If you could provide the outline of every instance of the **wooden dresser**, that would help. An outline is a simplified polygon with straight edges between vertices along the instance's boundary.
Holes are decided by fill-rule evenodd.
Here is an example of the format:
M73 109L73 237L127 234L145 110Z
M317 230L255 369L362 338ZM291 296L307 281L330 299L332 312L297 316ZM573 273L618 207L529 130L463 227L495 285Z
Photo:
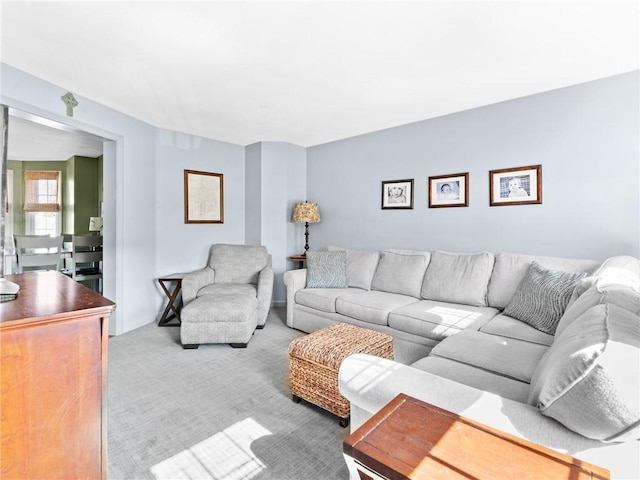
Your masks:
M0 304L0 476L3 480L16 479L107 479L106 446L106 392L108 320L116 304L58 272L34 272L16 275L7 275L6 279L21 285L17 300Z

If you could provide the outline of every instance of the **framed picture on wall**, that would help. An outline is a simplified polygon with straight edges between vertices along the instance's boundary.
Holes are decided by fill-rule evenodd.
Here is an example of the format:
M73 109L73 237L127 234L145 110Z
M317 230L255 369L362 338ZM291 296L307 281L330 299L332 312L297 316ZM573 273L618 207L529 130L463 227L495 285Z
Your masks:
M541 165L530 166L493 170L489 171L490 193L490 206L537 204L542 204L542 176Z
M413 190L414 180L411 179L404 180L382 181L381 206L382 209L413 209Z
M196 224L223 223L224 217L223 174L188 170L184 170L184 215L186 224Z
M430 176L428 180L428 208L453 207L468 207L468 187L469 172L446 175L434 176Z

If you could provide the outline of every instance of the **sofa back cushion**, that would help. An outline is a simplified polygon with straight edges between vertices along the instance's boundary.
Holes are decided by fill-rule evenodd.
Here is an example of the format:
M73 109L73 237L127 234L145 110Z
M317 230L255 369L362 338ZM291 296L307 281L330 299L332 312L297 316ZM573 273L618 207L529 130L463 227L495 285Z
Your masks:
M556 336L553 343L540 362L532 378L529 403L538 407L542 414L553 418L572 430L586 437L606 442L633 440L640 438L640 398L638 394L640 387L640 317L616 305L602 304L591 308Z
M215 283L248 283L257 284L259 274L266 266L270 264L270 258L266 248L264 246L250 245L214 244L210 250L209 265L215 272Z
M371 286L372 282L380 256L379 252L353 250L330 245L327 250L332 251L346 251L346 271L347 283L349 287L360 288L366 290L371 290Z
M606 285L602 287L595 284L583 293L572 303L566 309L556 329L556 334L560 333L569 325L580 318L586 311L595 306L601 304L614 304L631 312L636 315L640 315L640 293L627 286Z
M558 333L592 307L599 304L612 303L628 310L636 315L640 315L640 260L630 256L615 256L609 258L589 276L578 282L567 308L557 328Z
M495 264L488 288L488 305L497 308L504 308L508 305L532 262L535 261L545 268L569 272L590 274L602 263L594 260L571 259L566 258L504 253L498 253L495 257Z
M375 274L372 281L371 289L381 291L406 295L419 298L421 287L430 259L430 253L417 251L405 250L385 250L381 254Z
M486 306L488 285L494 265L494 255L490 253L466 254L437 251L432 253L431 260L428 267L420 293L422 298L430 300L440 301L477 306Z

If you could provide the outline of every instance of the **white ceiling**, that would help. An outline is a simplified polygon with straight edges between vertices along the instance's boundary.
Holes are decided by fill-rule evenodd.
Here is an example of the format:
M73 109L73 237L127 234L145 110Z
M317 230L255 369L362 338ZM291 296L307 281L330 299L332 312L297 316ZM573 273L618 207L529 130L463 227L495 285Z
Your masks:
M7 157L11 160L30 161L65 161L74 156L82 156L95 158L103 154L103 142L96 137L58 125L53 122L49 122L45 125L37 122L37 118L26 119L12 114L9 118L9 136Z
M83 96L159 127L244 145L260 141L283 141L309 146L614 75L640 68L639 39L640 7L638 1L450 1L445 1L185 2L1 2L1 61L70 90L79 99L76 116L81 117Z

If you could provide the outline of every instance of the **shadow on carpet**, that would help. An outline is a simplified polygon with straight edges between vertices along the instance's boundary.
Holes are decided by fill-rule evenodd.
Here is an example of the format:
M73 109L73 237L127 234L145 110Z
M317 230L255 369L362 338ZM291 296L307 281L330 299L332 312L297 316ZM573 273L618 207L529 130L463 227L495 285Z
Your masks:
M246 349L234 349L227 345L202 345L196 350L184 350L179 343L179 327L160 327L152 323L120 336L111 338L109 342L108 405L108 478L112 480L139 479L159 479L345 480L349 477L342 453L342 442L350 430L341 428L336 417L306 402L296 404L292 401L287 382L289 343L304 334L285 326L285 308L272 309L264 329L256 331Z

